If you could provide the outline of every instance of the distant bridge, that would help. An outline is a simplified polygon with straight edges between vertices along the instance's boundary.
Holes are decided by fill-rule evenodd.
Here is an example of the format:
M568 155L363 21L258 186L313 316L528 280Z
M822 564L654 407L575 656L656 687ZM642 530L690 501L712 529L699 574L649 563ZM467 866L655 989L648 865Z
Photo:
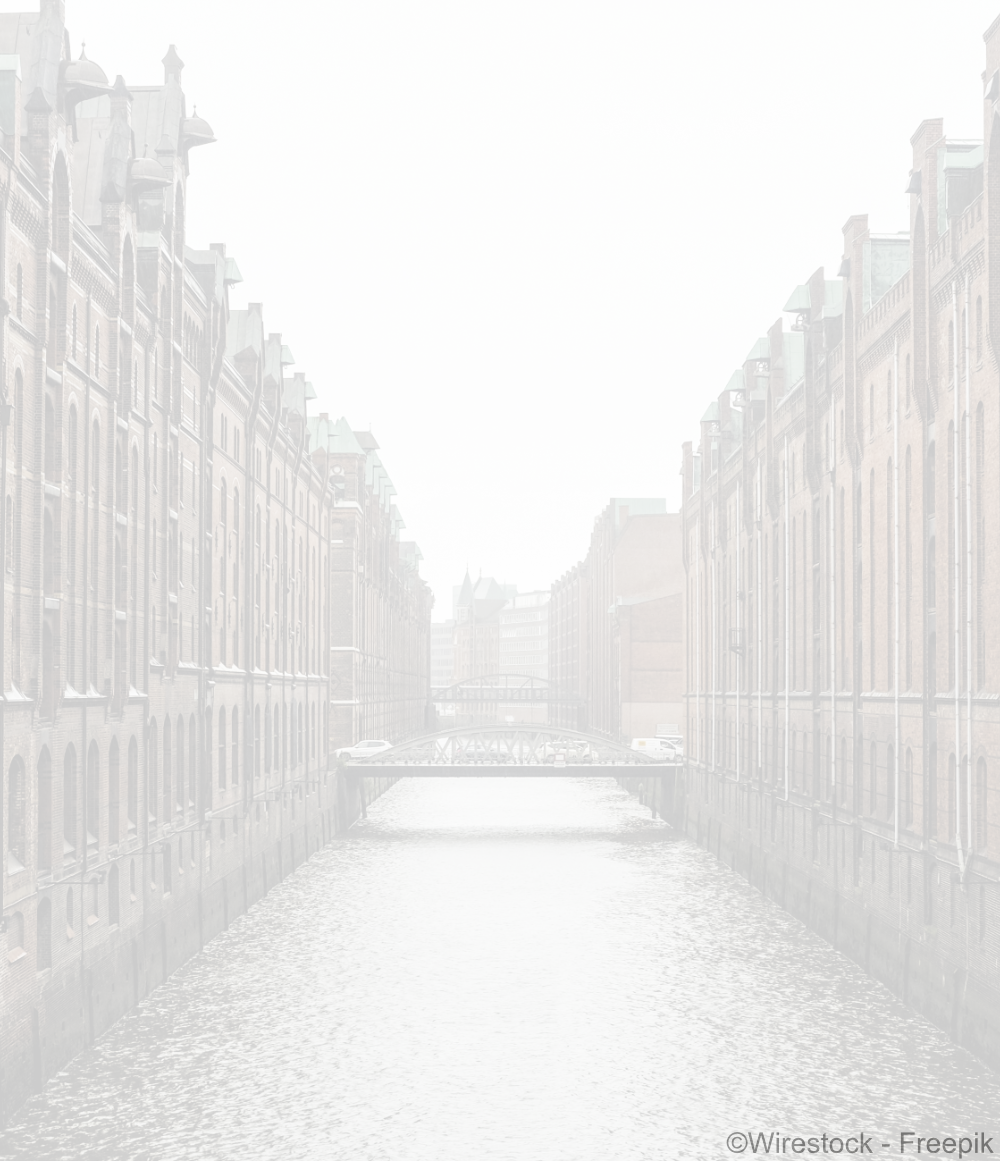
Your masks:
M418 777L615 777L644 775L656 777L674 773L681 767L678 761L667 762L598 736L552 726L521 723L476 726L442 731L400 744L368 758L346 760L344 770L363 776Z
M524 703L540 705L556 703L566 705L578 704L581 700L578 696L562 692L544 679L528 675L514 674L497 674L466 679L450 686L432 688L431 699L433 703L471 705Z

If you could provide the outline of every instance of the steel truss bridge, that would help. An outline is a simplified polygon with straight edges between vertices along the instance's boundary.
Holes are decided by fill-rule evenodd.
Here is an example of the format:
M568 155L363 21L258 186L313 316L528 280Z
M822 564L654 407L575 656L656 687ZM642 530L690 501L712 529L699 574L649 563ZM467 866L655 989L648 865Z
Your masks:
M528 704L555 704L574 705L579 703L580 699L574 695L563 693L544 679L522 674L498 674L467 679L446 687L437 687L431 690L431 700L438 704L455 704L470 705L523 703Z
M345 771L358 776L429 777L632 777L645 775L656 777L671 774L680 769L680 763L659 761L654 757L598 736L552 726L517 723L457 728L410 740L367 758L351 759L342 764Z

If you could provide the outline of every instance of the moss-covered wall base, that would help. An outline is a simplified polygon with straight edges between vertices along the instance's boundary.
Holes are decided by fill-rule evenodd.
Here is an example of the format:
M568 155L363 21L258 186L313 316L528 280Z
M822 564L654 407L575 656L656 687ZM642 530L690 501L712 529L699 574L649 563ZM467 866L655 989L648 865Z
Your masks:
M64 952L56 967L25 976L0 1019L0 1117L3 1121L33 1092L106 1031L233 921L325 844L365 814L365 808L396 781L390 778L359 778L331 772L302 794L295 788L270 800L254 802L234 820L207 819L200 832L205 841L183 841L186 836L170 835L123 858L124 866L137 865L136 893L116 924L108 924L106 916L72 934L72 959ZM181 860L172 870L169 893L165 891L162 861L168 849L170 858Z
M913 1009L996 1070L1000 1072L1000 890L971 876L961 884L945 849L904 849L865 829L855 817L837 817L826 805L786 799L780 792L736 781L690 766L676 776L620 778L619 783L652 810L720 860L851 959Z

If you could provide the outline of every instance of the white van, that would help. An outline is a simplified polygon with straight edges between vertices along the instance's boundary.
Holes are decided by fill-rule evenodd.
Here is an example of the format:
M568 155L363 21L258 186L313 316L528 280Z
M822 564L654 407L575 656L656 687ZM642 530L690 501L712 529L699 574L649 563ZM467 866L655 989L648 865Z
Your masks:
M676 748L669 739L656 737L650 738L633 738L630 746L632 750L645 752L666 759L674 759L677 755Z

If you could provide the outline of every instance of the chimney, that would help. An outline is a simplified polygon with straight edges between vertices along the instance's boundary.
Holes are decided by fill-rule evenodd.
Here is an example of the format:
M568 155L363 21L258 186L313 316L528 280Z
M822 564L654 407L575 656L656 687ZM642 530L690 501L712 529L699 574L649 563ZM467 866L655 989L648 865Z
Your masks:
M7 152L13 157L15 169L20 163L22 102L21 96L20 55L0 55L0 130L3 134Z

